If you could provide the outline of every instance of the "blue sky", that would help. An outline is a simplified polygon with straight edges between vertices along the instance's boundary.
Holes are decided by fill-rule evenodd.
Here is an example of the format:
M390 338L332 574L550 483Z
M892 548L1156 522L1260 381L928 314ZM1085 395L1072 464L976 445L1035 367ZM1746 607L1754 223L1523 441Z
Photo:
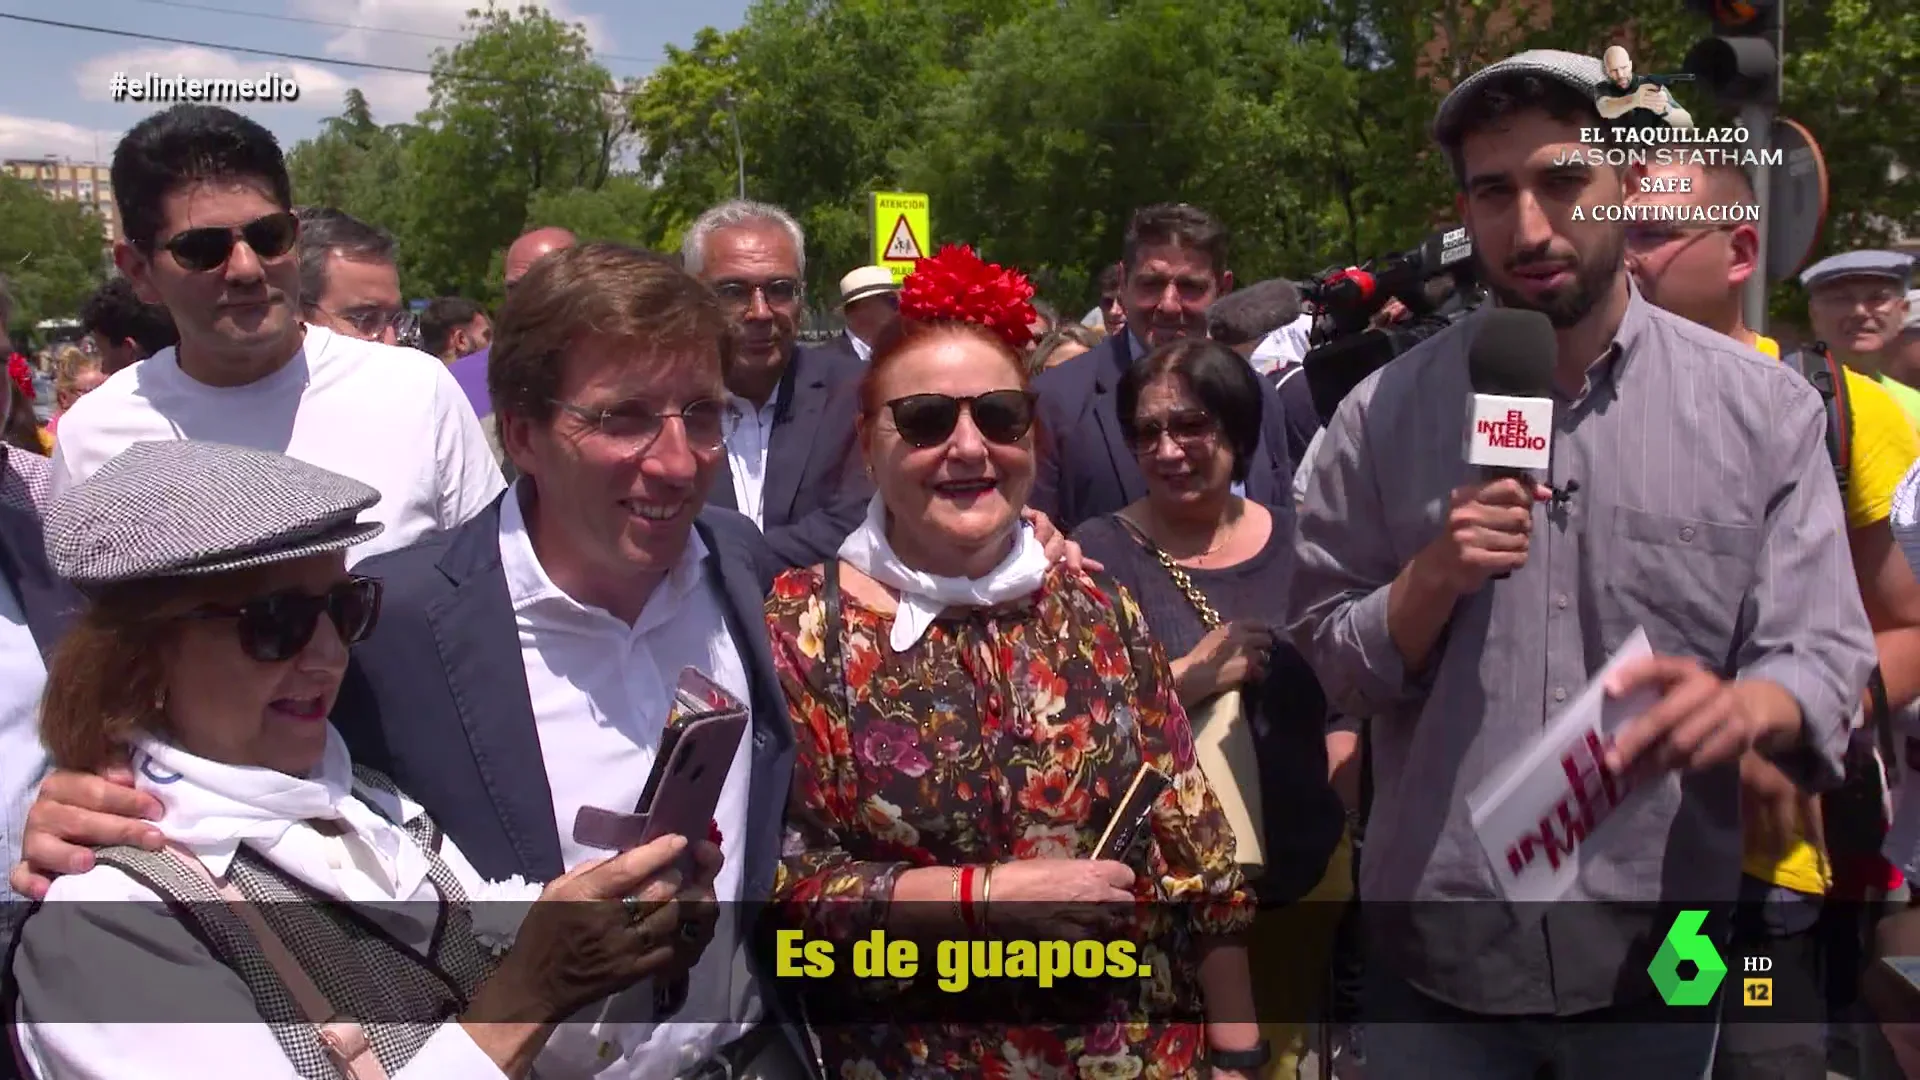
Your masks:
M286 147L316 132L322 118L339 113L345 90L357 86L368 96L378 121L410 119L427 101L427 78L0 20L0 158L53 156L106 163L120 134L156 106L109 100L109 83L114 72L257 79L272 71L301 85L298 102L235 106L271 128ZM485 5L486 0L0 0L0 13L193 41L424 69L434 49L455 44L467 9ZM701 26L734 27L741 21L748 0L547 0L539 5L586 26L597 55L617 78L644 74L660 61L666 44L687 45Z

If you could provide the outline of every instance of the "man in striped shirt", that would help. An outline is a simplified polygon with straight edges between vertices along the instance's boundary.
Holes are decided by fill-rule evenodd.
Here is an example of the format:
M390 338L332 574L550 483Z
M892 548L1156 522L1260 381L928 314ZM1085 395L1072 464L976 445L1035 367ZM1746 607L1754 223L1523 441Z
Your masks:
M1820 1001L1824 995L1820 925L1826 896L1854 900L1887 889L1890 877L1881 858L1826 849L1818 801L1758 754L1748 754L1741 767L1745 833L1742 888L1750 900L1736 915L1734 951L1767 954L1773 958L1776 997L1790 980L1801 980L1799 1000ZM1920 454L1920 438L1898 403L1872 379L1847 367L1845 394L1835 398L1851 431L1843 497L1856 583L1876 633L1876 645L1890 709L1899 710L1920 696L1920 582L1895 544L1889 521L1896 487ZM1639 222L1626 227L1629 265L1645 295L1660 306L1779 361L1780 345L1744 325L1741 293L1746 280L1759 269L1757 228L1750 223ZM1725 1080L1825 1080L1826 1041L1820 1024L1731 1024L1723 1031L1715 1070ZM1737 165L1673 164L1650 166L1655 191L1634 194L1636 205L1705 206L1755 205L1751 182Z

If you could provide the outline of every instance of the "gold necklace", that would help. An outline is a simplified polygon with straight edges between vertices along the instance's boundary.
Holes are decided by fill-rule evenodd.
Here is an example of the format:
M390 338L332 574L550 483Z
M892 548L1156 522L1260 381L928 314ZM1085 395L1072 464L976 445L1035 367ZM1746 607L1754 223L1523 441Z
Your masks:
M1244 519L1244 508L1239 517L1232 521L1223 522L1223 526L1217 534L1217 538L1211 546L1199 554L1181 557L1175 562L1199 563L1203 562L1221 550L1232 537L1239 520ZM1154 520L1157 526L1159 522L1156 514ZM1164 530L1156 529L1155 531L1164 532Z

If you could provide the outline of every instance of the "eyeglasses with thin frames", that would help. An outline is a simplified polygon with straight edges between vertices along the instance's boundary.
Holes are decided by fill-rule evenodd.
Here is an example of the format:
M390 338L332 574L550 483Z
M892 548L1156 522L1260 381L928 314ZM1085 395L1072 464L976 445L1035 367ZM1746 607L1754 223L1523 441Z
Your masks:
M550 403L573 416L597 434L629 445L633 453L645 453L663 433L666 419L677 417L681 421L689 446L697 452L711 452L723 448L733 422L732 412L721 401L709 399L694 402L677 411L657 411L638 401L625 401L601 409L551 398Z
M391 326L398 333L410 312L399 308L359 307L341 311L334 311L316 305L313 309L352 327L357 333L370 338L377 338Z
M751 306L756 293L763 297L769 307L792 305L804 295L804 285L795 279L780 278L762 282L739 280L724 280L714 284L713 289L723 305L732 308L746 308Z

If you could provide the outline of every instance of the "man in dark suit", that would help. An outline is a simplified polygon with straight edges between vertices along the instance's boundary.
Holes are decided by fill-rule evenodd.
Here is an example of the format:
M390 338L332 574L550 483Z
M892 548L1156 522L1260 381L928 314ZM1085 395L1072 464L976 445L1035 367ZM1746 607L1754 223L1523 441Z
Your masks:
M818 346L820 350L855 360L864 365L870 360L874 346L899 316L899 286L890 270L882 266L873 265L856 268L840 280L841 303L840 309L845 325L844 331Z
M1117 511L1146 494L1145 481L1133 454L1127 449L1115 402L1115 389L1128 365L1154 347L1179 338L1206 336L1208 307L1232 288L1226 231L1209 215L1193 206L1164 204L1138 210L1128 229L1121 266L1121 297L1126 309L1125 329L1090 352L1043 372L1032 384L1038 395L1039 469L1030 503L1068 534L1090 518ZM1270 506L1289 506L1292 474L1282 404L1265 383L1261 437L1242 495Z
M807 566L829 559L863 517L872 492L855 441L856 386L865 369L860 359L825 349L805 349L797 344L797 318L804 300L804 234L797 222L777 206L734 200L707 211L688 229L682 251L683 266L713 289L738 326L740 347L725 380L730 409L726 453L709 496L710 504L739 511L760 527L781 566Z
M357 566L386 585L379 625L359 646L330 716L358 762L386 772L448 831L483 877L545 880L612 853L574 826L586 806L623 813L636 806L661 746L681 670L695 667L751 708L752 720L721 786L714 824L725 861L714 885L724 913L712 943L680 986L638 986L607 1006L604 1034L573 1023L549 1046L591 1073L689 1075L679 1062L702 1061L693 1075L787 1077L812 1056L799 1030L774 1021L773 985L757 951L746 949L744 976L736 973L749 930L738 917L771 892L796 744L762 618L768 561L763 539L745 517L702 505L724 455L721 396L734 345L729 316L699 282L663 258L619 245L586 244L544 258L519 283L503 309L491 357L503 443L522 475L497 502L458 528ZM41 790L60 813L138 811L97 778L57 774ZM126 823L47 824L37 807L33 826L73 843L152 842ZM55 841L53 856L28 852L36 869L73 870Z

